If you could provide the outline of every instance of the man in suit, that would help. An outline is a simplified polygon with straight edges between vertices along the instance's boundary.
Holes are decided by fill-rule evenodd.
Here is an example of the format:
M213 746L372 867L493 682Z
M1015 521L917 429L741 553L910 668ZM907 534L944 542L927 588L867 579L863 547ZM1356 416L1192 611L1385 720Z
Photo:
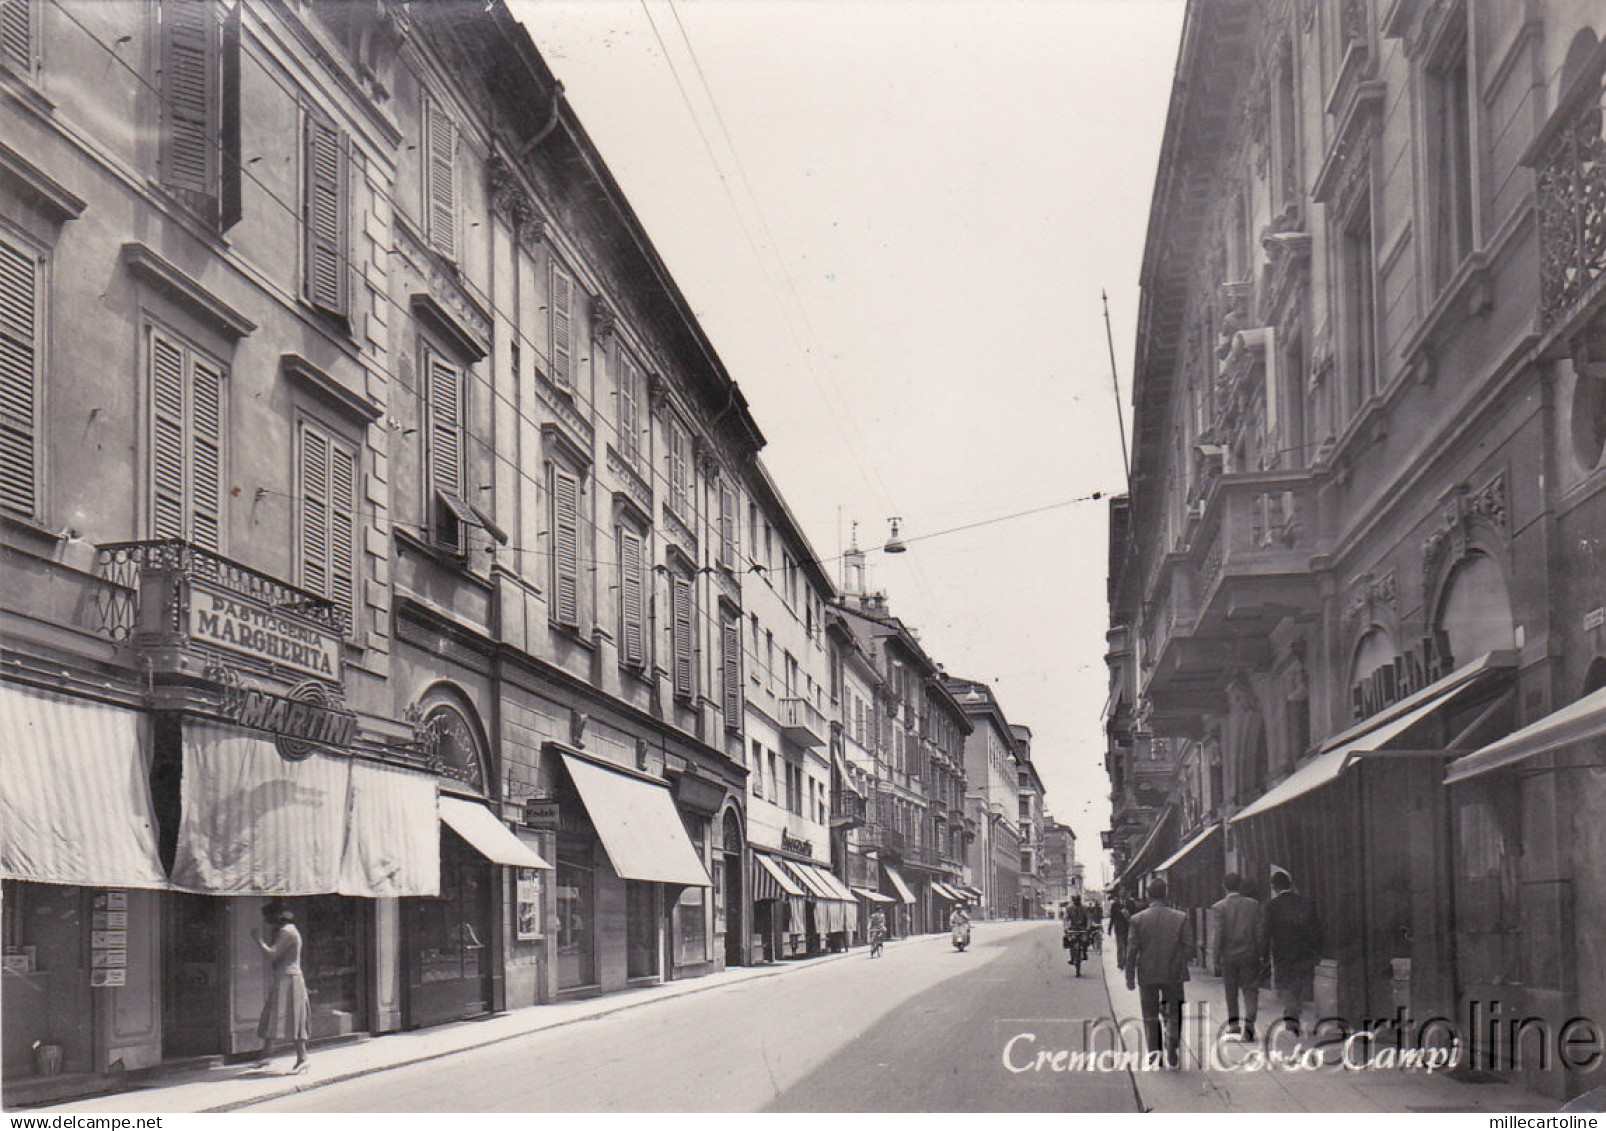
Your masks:
M1216 927L1216 962L1225 989L1227 1014L1226 1034L1242 1034L1244 1040L1253 1041L1258 1010L1260 971L1265 958L1266 936L1264 908L1258 901L1242 893L1240 878L1236 872L1227 872L1223 882L1225 896L1210 908ZM1239 998L1243 1001L1242 1030L1240 1026Z
M1167 884L1162 876L1149 880L1150 906L1132 917L1128 932L1126 978L1128 988L1139 991L1147 1049L1152 1054L1162 1050L1162 1032L1165 1063L1170 1068L1179 1068L1184 984L1188 979L1188 965L1196 946L1191 920L1185 913L1167 905ZM1161 1012L1163 1007L1165 1024L1162 1031Z
M1266 910L1266 927L1274 985L1281 1002L1285 1026L1296 1038L1301 1033L1301 1014L1304 1003L1314 1000L1314 971L1321 958L1324 937L1313 901L1296 890L1291 875L1284 869L1274 867L1271 878L1273 896Z

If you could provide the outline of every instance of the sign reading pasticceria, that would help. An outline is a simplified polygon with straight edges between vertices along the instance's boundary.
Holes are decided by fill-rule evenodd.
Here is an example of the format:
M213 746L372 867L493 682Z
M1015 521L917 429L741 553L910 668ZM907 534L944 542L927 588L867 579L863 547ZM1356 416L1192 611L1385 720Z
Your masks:
M345 708L334 693L315 681L303 682L285 695L240 686L234 680L224 680L217 711L224 718L240 726L273 734L280 756L289 761L303 761L319 748L342 751L349 747L356 733L357 716Z
M341 640L335 635L318 628L297 617L276 611L248 598L191 577L188 582L189 593L184 629L189 639L262 661L266 661L332 682L341 680Z
M1447 635L1442 631L1437 631L1422 639L1415 649L1398 655L1357 680L1351 689L1352 715L1355 720L1364 719L1402 700L1450 673L1454 667Z

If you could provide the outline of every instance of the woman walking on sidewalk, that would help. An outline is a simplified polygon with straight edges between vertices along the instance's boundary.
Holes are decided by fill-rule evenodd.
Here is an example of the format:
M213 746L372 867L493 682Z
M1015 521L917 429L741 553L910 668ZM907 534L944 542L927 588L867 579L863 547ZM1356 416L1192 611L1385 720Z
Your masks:
M301 966L302 938L294 923L294 914L276 902L264 904L261 914L270 939L266 942L255 928L251 935L262 951L272 962L272 976L257 1031L263 1043L257 1067L266 1067L270 1060L275 1040L293 1041L296 1057L291 1073L303 1073L308 1067L307 1046L310 1034L310 1002Z

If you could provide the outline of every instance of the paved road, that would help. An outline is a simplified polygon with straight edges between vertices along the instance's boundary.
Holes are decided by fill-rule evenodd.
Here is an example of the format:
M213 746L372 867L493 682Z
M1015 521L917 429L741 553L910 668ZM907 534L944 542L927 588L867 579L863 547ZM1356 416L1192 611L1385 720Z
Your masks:
M959 955L941 938L902 943L877 961L859 955L645 1006L409 1067L396 1069L250 1107L249 1111L805 1111L1136 1110L1132 1085L1125 1073L1010 1073L1000 1059L1007 1041L1026 1031L1037 1035L1013 1045L1017 1067L1039 1047L1075 1047L1077 1027L1041 1019L1104 1017L1109 1007L1096 966L1077 980L1063 962L1054 923L979 925L972 950Z

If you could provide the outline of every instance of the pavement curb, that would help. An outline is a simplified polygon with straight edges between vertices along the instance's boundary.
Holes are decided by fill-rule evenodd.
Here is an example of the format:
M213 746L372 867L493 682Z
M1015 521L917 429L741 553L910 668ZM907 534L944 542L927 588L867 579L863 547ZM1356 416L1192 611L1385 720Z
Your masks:
M1101 940L1100 952L1100 973L1111 1018L1115 1025L1116 1034L1120 1040L1123 1054L1128 1051L1124 1030L1117 1015L1110 983L1110 961L1104 957L1105 948ZM1137 1074L1127 1067L1126 1072L1132 1090L1138 1113L1148 1113L1154 1110L1146 1101L1138 1083ZM1108 944L1113 948L1115 944L1113 937L1107 937Z
M458 1047L430 1052L380 1064L354 1069L316 1080L307 1080L270 1092L215 1106L197 1109L199 1114L218 1114L236 1111L274 1100L314 1091L329 1086L395 1069L405 1068L493 1046L539 1033L574 1025L661 1002L686 997L731 985L779 977L802 970L815 969L835 961L864 956L858 951L849 950L838 954L820 956L806 963L780 966L775 969L737 979L714 982L703 979L690 979L683 983L686 988L680 992L663 994L649 998L619 1001L597 1011L536 1025L518 1032L498 1035ZM927 939L945 938L945 934L931 934L888 940L889 944L900 944Z

